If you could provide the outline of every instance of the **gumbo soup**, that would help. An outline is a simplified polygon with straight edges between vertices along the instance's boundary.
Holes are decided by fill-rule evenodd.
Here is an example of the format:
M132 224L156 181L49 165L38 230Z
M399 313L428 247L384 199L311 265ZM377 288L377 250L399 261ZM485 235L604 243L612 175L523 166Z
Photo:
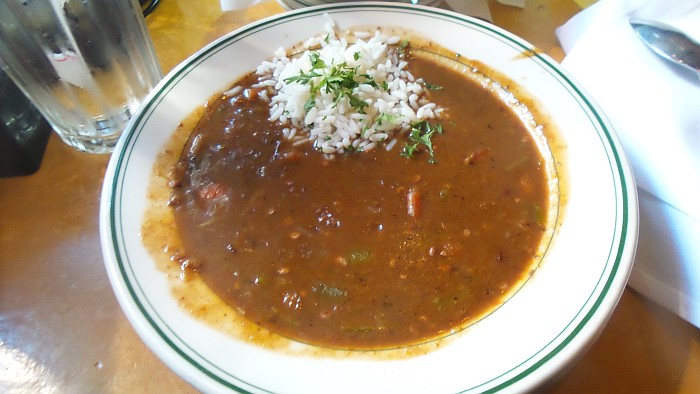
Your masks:
M282 52L209 103L190 136L172 176L172 209L189 266L219 297L251 322L288 338L315 345L346 349L385 349L422 343L460 330L494 310L524 282L538 264L552 232L551 156L544 153L546 144L505 89L488 76L488 70L437 55L433 51L396 38L356 34L347 40L332 32L310 44L314 47L295 57Z

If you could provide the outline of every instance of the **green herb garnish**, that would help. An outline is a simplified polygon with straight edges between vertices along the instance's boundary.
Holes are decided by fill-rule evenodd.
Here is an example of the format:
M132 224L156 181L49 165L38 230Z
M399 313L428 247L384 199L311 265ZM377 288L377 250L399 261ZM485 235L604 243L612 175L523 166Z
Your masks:
M385 122L393 123L399 120L401 116L394 114L386 113L382 112L380 115L375 118L375 123L379 126L380 126Z
M408 39L404 39L398 43L397 53L402 57L406 56L408 48L410 43Z
M432 84L426 81L424 81L424 86L429 90L440 90L444 89L444 87L439 85Z
M312 51L309 55L312 67L308 73L301 71L299 75L294 76L284 79L285 84L298 83L310 86L310 96L304 105L304 109L308 112L315 104L316 97L321 91L334 96L334 107L345 97L348 101L351 107L360 113L365 114L364 110L369 104L352 93L360 84L367 84L376 88L380 86L370 76L365 73L361 74L358 72L359 66L354 68L348 66L346 62L336 65L328 65L320 58L320 54L316 51ZM360 54L355 52L355 59L359 58ZM315 80L315 78L320 78L320 80Z
M442 127L439 123L431 124L427 121L423 120L412 124L412 128L408 136L409 142L406 143L401 153L401 155L408 158L412 158L414 154L422 144L430 155L428 162L432 164L437 163L437 161L434 156L433 144L431 138L435 133L442 134Z
M317 73L312 72L308 74L307 74L302 71L301 70L300 75L290 77L285 79L284 81L289 84L289 83L293 83L308 84L312 83L311 79L316 77L320 77L322 75Z
M320 55L319 53L314 51L315 52L310 52L310 60L312 65L312 69L321 69L326 67L326 63L321 59L320 60Z

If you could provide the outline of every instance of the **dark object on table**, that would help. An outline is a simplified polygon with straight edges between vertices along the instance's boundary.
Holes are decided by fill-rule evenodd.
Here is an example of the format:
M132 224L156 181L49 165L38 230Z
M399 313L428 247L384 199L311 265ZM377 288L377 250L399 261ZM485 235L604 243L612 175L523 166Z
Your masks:
M32 174L37 171L40 165L49 136L51 132L51 128L44 118L6 74L0 69L0 177L8 177Z
M161 0L140 0L140 4L143 12L144 17L150 14L156 7L160 1Z

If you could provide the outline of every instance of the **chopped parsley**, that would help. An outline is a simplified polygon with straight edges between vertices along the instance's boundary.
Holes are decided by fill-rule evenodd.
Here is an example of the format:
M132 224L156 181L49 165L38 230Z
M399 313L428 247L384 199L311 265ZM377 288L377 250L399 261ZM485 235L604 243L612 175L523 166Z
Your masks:
M353 93L354 89L358 87L362 84L367 84L375 88L380 87L368 74L358 72L359 66L354 68L350 67L345 62L335 65L328 65L320 58L320 54L316 51L312 51L309 53L312 69L308 72L301 71L299 75L294 76L284 79L284 82L288 84L297 83L310 86L310 98L304 103L304 108L307 112L314 107L317 95L322 92L333 95L334 99L333 105L336 106L343 98L347 98L349 105L359 113L364 114L366 108L369 104ZM360 53L355 53L356 60L360 57ZM385 83L380 86L384 87Z
M427 90L440 90L444 89L444 87L439 85L432 84L426 81L423 82L423 83Z
M385 122L393 123L398 121L401 117L399 115L395 114L386 113L382 112L380 115L375 118L375 123L379 126L380 126Z
M434 154L433 146L431 138L435 133L442 134L442 126L438 123L432 124L424 120L413 123L408 137L409 141L405 145L400 155L411 159L420 146L424 146L430 156L428 162L432 164L437 163Z
M397 51L400 56L405 56L407 53L408 48L410 43L408 39L404 39L399 43Z

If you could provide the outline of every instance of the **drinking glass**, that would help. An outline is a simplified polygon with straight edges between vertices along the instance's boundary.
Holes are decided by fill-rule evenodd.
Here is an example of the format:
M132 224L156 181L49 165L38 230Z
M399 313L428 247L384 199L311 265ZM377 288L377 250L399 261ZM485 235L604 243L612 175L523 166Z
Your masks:
M149 92L162 77L139 3L135 0L1 0L0 5L0 65L31 100L64 142L82 151L94 153L107 153L112 151L127 122Z

